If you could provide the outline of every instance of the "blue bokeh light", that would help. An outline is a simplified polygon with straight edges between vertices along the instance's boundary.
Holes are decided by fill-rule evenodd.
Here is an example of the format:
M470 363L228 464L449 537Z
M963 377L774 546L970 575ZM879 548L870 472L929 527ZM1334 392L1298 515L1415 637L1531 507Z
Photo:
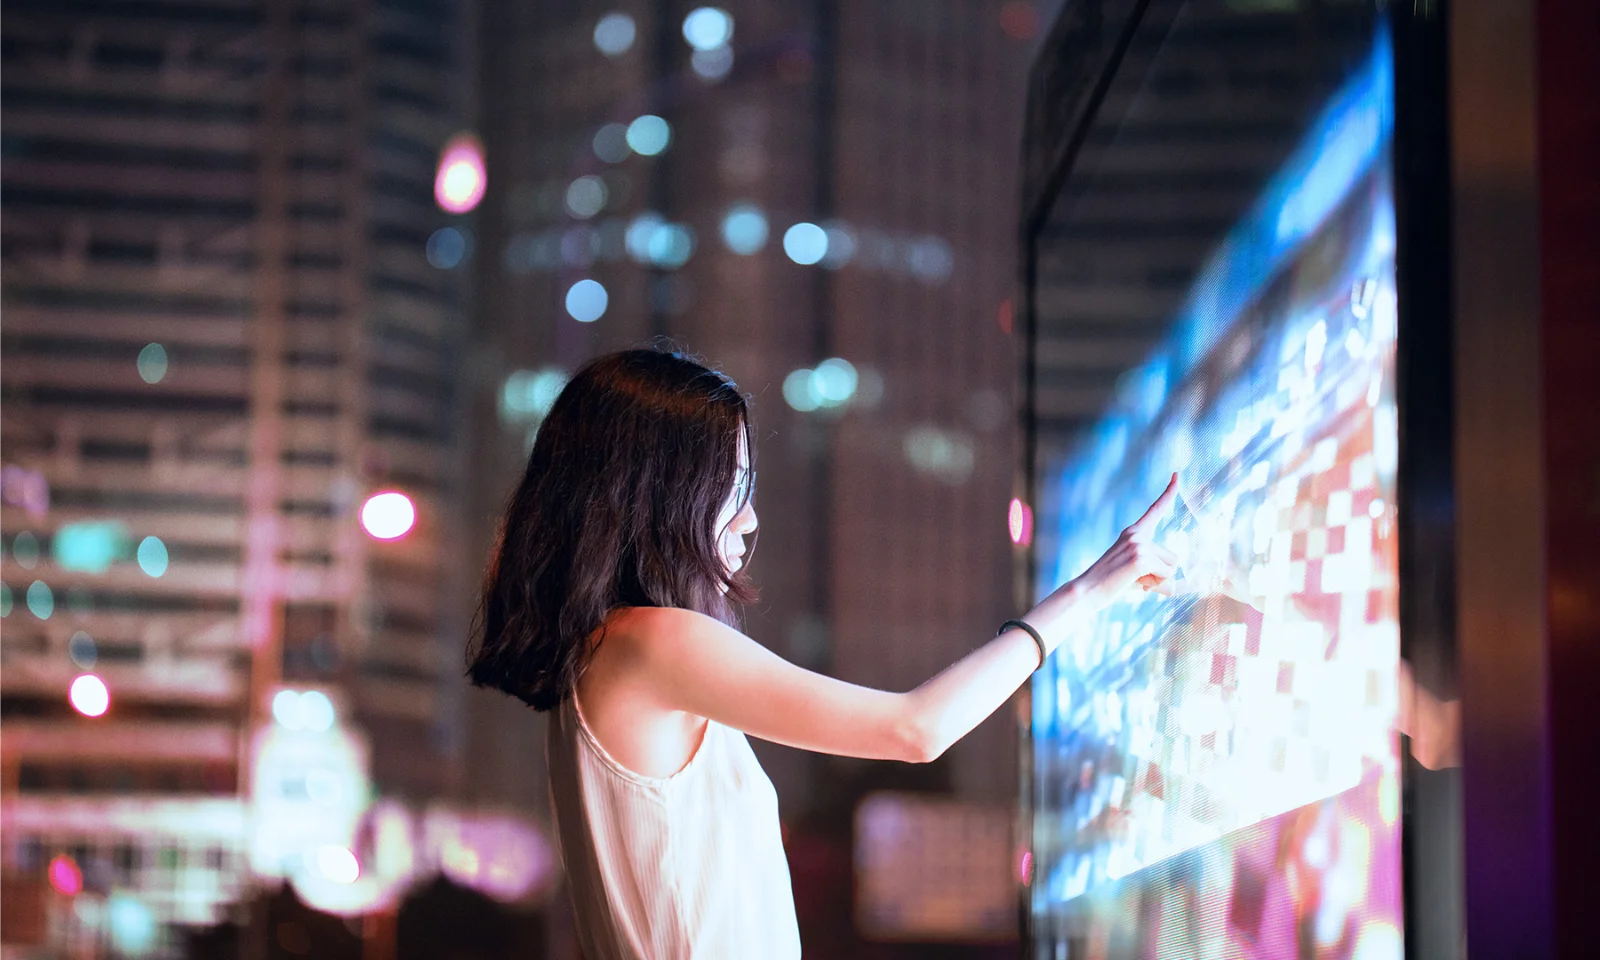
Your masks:
M139 375L146 383L155 384L164 379L169 367L168 353L161 343L149 343L139 352L136 363Z
M695 247L695 237L693 232L687 225L675 223L666 223L655 229L647 240L647 251L649 262L658 267L665 269L676 269L684 265L692 255Z
M53 592L49 586L42 581L35 580L30 585L26 593L26 603L31 613L40 620L48 620L53 614L55 605Z
M807 222L800 222L788 228L783 239L784 250L791 260L802 265L814 265L821 261L827 253L828 239L826 232L818 225Z
M696 50L691 57L691 67L698 76L707 81L714 82L723 79L731 72L734 62L734 57L731 48L724 46L709 50Z
M141 541L136 554L138 564L145 573L154 578L162 577L169 567L169 555L167 547L159 537L147 536Z
M593 217L603 209L608 199L609 192L603 180L599 176L587 175L576 178L567 188L565 198L566 209L575 217L585 219Z
M612 164L620 163L627 159L631 152L627 137L628 126L620 123L610 123L601 127L596 133L592 142L593 151L600 160Z
M566 293L565 304L568 314L581 323L592 323L604 314L608 304L608 293L603 285L592 279L583 279L573 284Z
M682 30L685 40L697 51L709 51L726 46L732 39L734 28L733 18L728 12L720 8L707 6L694 9L684 18Z
M628 126L625 135L627 145L635 152L643 156L655 156L665 151L671 140L671 128L667 121L657 115L647 114L634 119Z
M596 24L593 34L593 41L597 49L605 55L613 58L621 56L631 48L637 35L636 23L627 13L613 12L602 17Z
M427 241L425 251L428 262L437 269L449 270L461 265L468 255L470 248L469 235L459 228L447 226L435 231Z
M735 253L742 255L751 255L763 249L768 239L769 229L767 218L757 206L742 202L729 209L721 223L721 235L728 248Z

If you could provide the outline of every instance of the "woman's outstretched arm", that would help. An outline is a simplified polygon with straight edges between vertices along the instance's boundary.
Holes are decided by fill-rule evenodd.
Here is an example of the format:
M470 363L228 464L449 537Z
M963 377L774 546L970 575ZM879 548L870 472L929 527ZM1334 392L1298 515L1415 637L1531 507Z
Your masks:
M1004 632L909 693L890 693L833 679L792 664L715 619L682 609L636 609L615 638L628 647L629 683L639 685L660 707L704 716L763 739L813 751L865 758L924 762L934 759L1006 702L1040 664L1039 648L1025 632L1016 628ZM1149 540L1152 530L1175 496L1175 479L1164 494L1089 570L1042 601L1025 618L1054 650L1076 619L1097 610L1134 584L1157 590L1173 572L1174 556Z

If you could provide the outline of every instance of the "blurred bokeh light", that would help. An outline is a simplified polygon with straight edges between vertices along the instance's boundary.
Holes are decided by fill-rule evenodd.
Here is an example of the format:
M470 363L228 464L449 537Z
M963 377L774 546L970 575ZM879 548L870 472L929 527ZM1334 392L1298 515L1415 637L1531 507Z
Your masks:
M102 679L92 674L83 674L74 679L69 689L69 700L73 708L85 716L96 717L104 715L109 708L110 702L109 690Z
M661 117L651 114L646 114L638 117L631 122L626 129L625 138L627 145L635 152L643 156L655 156L666 150L671 141L672 133L669 123Z
M634 19L626 13L614 12L605 15L596 23L593 33L593 41L597 49L609 57L619 57L628 51L633 45L636 35L636 25Z
M169 361L166 349L159 343L150 343L141 349L136 362L139 375L146 383L154 384L163 380L168 370Z
M1010 502L1008 509L1008 530L1012 543L1021 546L1027 546L1032 543L1033 523L1032 507L1019 498L1013 498Z
M416 508L410 497L400 491L385 491L371 495L362 506L360 513L360 521L363 528L370 536L380 540L392 540L402 537L412 529L416 519Z
M753 204L743 203L732 206L724 216L721 226L722 237L729 249L740 255L751 255L760 251L766 244L769 232L768 222L761 209Z
M66 896L75 896L83 890L83 879L81 869L72 857L63 854L55 857L50 861L47 871L50 884L59 893Z
M457 135L449 141L441 152L434 187L435 199L441 209L454 214L465 214L475 209L484 196L486 188L486 173L482 146L476 136L464 133Z
M359 863L354 853L346 848L333 845L326 845L317 850L315 859L316 869L324 876L335 883L350 884L359 879L361 873Z
M719 48L729 43L733 37L734 22L729 13L721 8L711 7L699 7L689 13L684 19L682 29L685 40L697 51L707 51Z
M815 223L801 222L793 225L786 230L783 239L784 250L788 257L796 263L803 265L811 265L819 263L826 255L828 250L828 238L826 232Z
M592 279L583 279L570 286L565 299L566 310L572 318L582 323L590 323L600 318L605 312L609 298L604 286Z

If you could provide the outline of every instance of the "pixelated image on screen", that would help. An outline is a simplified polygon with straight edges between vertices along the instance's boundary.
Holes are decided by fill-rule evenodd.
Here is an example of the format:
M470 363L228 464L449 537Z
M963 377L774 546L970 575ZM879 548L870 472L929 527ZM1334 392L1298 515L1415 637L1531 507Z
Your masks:
M1169 597L1135 592L1076 630L1033 680L1032 915L1039 957L1400 957L1399 808L1396 677L1399 653L1394 496L1397 438L1394 402L1395 242L1391 185L1392 71L1388 37L1381 32L1365 65L1339 90L1286 163L1208 262L1156 353L1120 382L1114 408L1046 483L1059 485L1060 552L1038 558L1041 591L1079 574L1160 492L1175 471L1180 498L1156 534L1182 560Z

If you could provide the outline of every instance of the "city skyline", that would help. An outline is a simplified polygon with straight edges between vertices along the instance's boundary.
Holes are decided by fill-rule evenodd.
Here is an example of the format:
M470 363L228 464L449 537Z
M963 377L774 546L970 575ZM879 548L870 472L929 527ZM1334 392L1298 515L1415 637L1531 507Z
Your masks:
M486 842L548 856L514 824L547 822L540 718L461 679L461 658L496 517L554 391L590 355L667 336L727 370L755 400L762 541L752 569L765 595L745 616L750 635L793 661L858 683L907 690L962 655L1011 610L1007 503L1012 494L1014 213L1022 73L1040 15L1030 4L609 5L212 1L113 8L20 4L5 11L5 466L5 579L5 869L49 893L60 857L75 865L85 897L156 923L158 950L179 950L182 931L232 919L276 875L294 875L304 897L347 896L324 882L356 863L366 895L394 903L372 884L434 871L473 886L458 851ZM1013 792L1016 719L1003 711L938 766L911 775L759 744L790 825L847 852L853 803L867 791L910 782L988 808ZM362 532L362 504L386 490L406 495L416 526L391 541ZM68 688L83 674L102 680L110 706L100 718L74 711ZM394 829L411 837L408 874L376 866ZM302 804L325 802L326 836L294 826ZM799 867L796 890L815 899L834 881ZM93 939L106 929L80 917L49 935ZM850 928L847 902L808 922Z

